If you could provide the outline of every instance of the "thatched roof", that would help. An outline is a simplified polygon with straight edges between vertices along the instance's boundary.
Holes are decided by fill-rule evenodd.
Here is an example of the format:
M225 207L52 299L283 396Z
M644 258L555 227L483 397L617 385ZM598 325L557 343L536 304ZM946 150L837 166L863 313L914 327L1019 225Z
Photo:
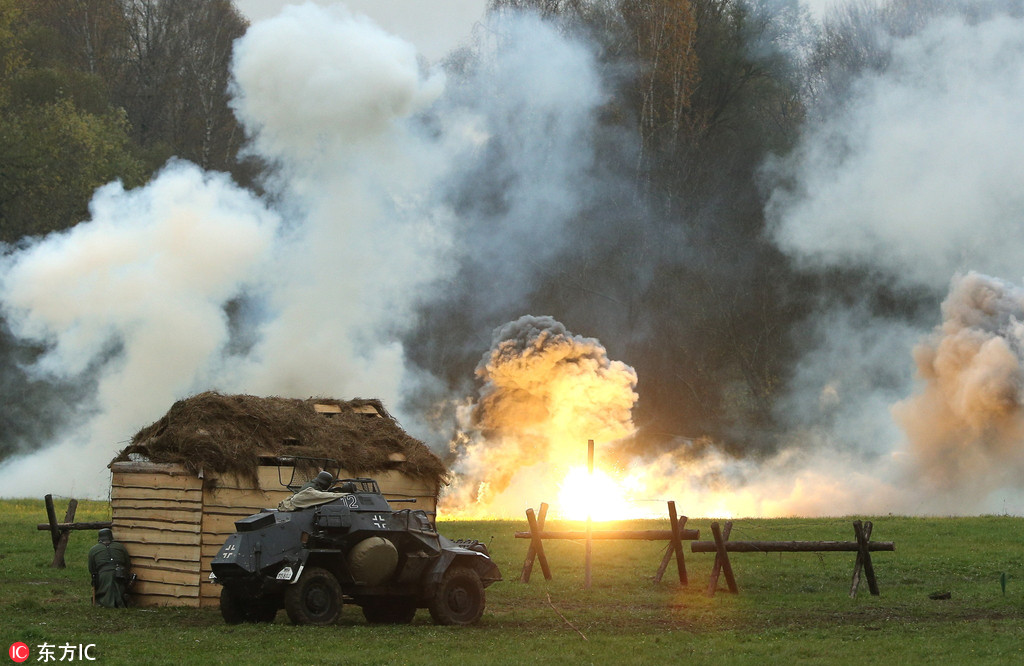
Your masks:
M139 431L112 462L121 462L142 458L159 463L180 463L195 474L202 470L234 474L256 480L261 457L298 458L297 467L315 467L315 463L303 462L300 458L335 459L342 468L355 475L370 475L378 471L397 469L410 476L443 482L448 474L443 462L423 443L407 434L377 399L358 399L347 401L323 398L294 399L205 392L175 403L164 417Z

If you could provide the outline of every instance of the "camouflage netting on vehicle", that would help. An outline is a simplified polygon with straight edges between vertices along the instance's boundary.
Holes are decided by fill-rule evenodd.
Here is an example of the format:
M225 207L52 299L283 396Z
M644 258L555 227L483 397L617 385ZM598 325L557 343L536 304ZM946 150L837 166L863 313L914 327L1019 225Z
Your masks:
M301 458L336 460L349 473L360 475L396 468L410 476L443 483L448 473L444 464L425 444L406 433L377 399L338 400L325 398L295 399L205 392L176 402L163 418L139 431L112 462L142 459L157 463L179 463L195 474L202 470L233 474L256 481L261 457L297 458L295 465L307 472L315 472L317 464ZM317 411L316 404L339 407L338 413L325 414ZM366 412L371 405L381 417ZM405 460L396 464L395 457Z

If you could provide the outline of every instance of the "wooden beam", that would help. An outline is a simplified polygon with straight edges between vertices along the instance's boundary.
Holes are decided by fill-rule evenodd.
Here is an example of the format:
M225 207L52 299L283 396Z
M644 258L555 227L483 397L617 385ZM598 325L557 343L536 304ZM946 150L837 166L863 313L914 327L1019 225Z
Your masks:
M857 542L819 541L727 541L724 545L727 552L857 552L861 549ZM714 541L696 541L691 544L691 552L710 553L717 552L717 547ZM870 551L895 551L894 542L871 542L866 545Z
M660 583L670 561L675 553L680 583L686 585L688 581L680 534L687 520L686 516L677 519L675 501L668 501L668 508L673 537L670 539L670 543L654 578L654 583Z
M680 532L683 528L687 520L686 516L681 516L681 522L677 515L674 501L668 502L670 520L673 536L671 544L676 554L677 569L679 580L682 585L687 585L688 581Z
M55 523L55 526L58 531L73 530L95 530L112 527L112 522L108 521L97 521L93 522L69 522ZM36 525L38 530L46 530L51 529L51 525L46 523ZM77 501L74 500L77 506Z
M855 560L855 564L852 579L849 597L855 598L860 582L860 576L863 565L863 561L858 547L858 553ZM869 521L865 526L864 531L866 539L870 540L870 535L872 527Z
M588 472L588 491L587 495L588 509L586 524L585 565L585 589L590 589L591 584L592 539L593 541L592 526L592 520L590 507L592 507L594 498L589 496L593 486L594 450L594 439L588 440L588 456L587 460Z
M630 540L671 541L673 537L672 530L641 530L637 531L621 530L600 530L592 532L592 538L596 540ZM540 539L581 540L586 539L586 531L542 531L539 536ZM681 529L678 537L682 540L692 541L699 538L700 534L699 530L687 529ZM515 532L515 538L533 539L532 532Z
M532 568L536 557L536 553L532 541L528 548L521 575L520 581L524 583L528 583L532 572ZM542 531L546 518L546 514L549 506L545 503L541 503L537 521L538 529Z
M39 529L47 529L50 531L53 549L56 549L60 535L56 518L53 500L51 493L44 496L44 502L48 520L47 524Z

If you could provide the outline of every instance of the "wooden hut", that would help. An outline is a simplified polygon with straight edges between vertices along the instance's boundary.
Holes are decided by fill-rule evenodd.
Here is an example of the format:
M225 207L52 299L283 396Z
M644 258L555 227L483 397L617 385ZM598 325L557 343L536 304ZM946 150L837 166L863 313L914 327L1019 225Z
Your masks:
M448 473L443 462L422 443L407 434L377 400L289 399L210 393L176 402L164 417L140 431L109 465L112 471L111 506L115 538L127 546L137 580L132 590L135 603L142 606L217 606L220 588L209 581L210 562L234 527L235 520L277 504L292 493L287 486L303 483L323 468L340 477L372 476L389 499L416 499L415 503L397 505L435 514L438 492Z

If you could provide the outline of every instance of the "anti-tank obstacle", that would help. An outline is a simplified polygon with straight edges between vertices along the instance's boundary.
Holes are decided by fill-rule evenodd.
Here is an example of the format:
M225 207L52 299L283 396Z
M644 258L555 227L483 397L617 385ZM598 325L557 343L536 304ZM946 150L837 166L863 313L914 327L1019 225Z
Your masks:
M675 502L667 502L672 530L622 530L550 531L544 529L548 505L543 502L537 515L531 507L525 512L530 531L514 533L515 538L530 539L520 579L524 584L529 582L535 561L539 562L546 580L553 579L542 541L550 539L575 540L668 540L670 544L654 578L654 582L660 582L674 555L676 560L680 584L687 585L688 579L681 541L691 541L691 553L715 553L707 593L714 596L720 575L724 574L729 591L737 594L739 590L728 553L796 553L856 552L850 595L855 598L863 572L872 595L876 596L880 594L870 552L895 551L895 543L871 541L872 522L853 521L855 541L728 541L734 523L728 521L721 525L716 521L710 524L714 541L699 541L700 530L685 529L686 516L676 516Z
M739 593L729 558L728 553L809 552L857 552L850 593L851 598L856 596L862 569L867 579L870 593L876 597L880 594L870 553L874 551L895 551L894 542L870 542L873 523L856 520L853 524L856 540L851 542L833 541L728 541L733 522L727 521L722 530L717 522L710 524L714 541L696 541L690 544L693 553L716 553L708 588L708 596L714 596L720 572L724 573L729 591L733 593Z

